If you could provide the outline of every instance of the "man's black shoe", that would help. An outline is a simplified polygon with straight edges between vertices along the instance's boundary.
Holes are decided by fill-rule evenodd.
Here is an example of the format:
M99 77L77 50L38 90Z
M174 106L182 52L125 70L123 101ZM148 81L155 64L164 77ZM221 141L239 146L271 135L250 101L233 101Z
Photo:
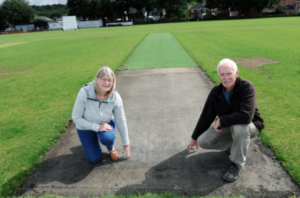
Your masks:
M242 170L240 170L238 166L236 164L232 163L230 166L228 171L224 174L223 179L229 182L233 182L237 180L239 178L239 174L240 174Z

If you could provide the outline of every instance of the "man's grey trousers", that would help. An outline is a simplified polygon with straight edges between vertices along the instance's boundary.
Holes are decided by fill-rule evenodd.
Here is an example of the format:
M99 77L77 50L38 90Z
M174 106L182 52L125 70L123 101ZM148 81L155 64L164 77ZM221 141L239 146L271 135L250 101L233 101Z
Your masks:
M206 149L225 150L231 150L230 160L239 166L240 170L242 170L246 162L246 155L248 148L250 144L250 139L259 136L259 131L255 125L252 122L249 124L234 125L229 127L223 128L221 132L216 132L212 126L200 136L197 140L198 145L202 148Z

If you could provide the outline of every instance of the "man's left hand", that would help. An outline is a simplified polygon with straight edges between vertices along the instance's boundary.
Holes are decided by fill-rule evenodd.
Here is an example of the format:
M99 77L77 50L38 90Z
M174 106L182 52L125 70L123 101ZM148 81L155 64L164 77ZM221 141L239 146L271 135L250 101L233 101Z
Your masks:
M213 126L214 130L217 132L221 132L222 131L221 124L219 118L215 121L215 122Z

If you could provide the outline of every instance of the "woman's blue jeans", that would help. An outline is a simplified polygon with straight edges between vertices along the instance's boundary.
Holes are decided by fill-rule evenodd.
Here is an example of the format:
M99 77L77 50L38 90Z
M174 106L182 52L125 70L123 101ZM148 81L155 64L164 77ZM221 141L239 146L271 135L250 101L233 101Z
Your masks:
M80 140L83 147L84 152L88 160L93 163L99 162L102 157L102 151L99 142L100 140L100 143L107 147L108 151L112 151L115 140L115 122L113 118L108 124L112 127L112 130L105 132L96 132L89 130L83 130L77 129L77 132Z

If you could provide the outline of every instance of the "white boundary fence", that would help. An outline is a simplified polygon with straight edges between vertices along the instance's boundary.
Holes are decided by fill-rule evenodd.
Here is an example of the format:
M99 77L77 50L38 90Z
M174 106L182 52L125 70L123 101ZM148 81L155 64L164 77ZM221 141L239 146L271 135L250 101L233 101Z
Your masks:
M62 30L63 28L63 21L55 21L53 22L48 22L49 29L52 30Z
M25 30L26 31L35 29L34 28L34 24L30 24L26 25L16 25L15 28L16 31L22 31L20 30L24 31Z
M120 25L125 26L133 25L133 22L114 22L110 23L106 23L106 26L116 26Z
M76 21L77 23L77 27L75 28L74 24L75 24L72 20L72 24L73 22L72 27L73 25L72 29L74 29L79 28L77 29L92 28L103 27L103 21L101 20L96 20L92 21ZM65 21L57 21L53 22L48 22L49 28L51 30L56 30L63 29L65 25ZM116 22L106 23L106 26L116 26L120 25L125 26L133 25L133 24L132 20L131 22Z
M86 28L91 28L102 27L103 25L103 24L102 20L96 20L92 21L77 21L77 24L79 29Z

